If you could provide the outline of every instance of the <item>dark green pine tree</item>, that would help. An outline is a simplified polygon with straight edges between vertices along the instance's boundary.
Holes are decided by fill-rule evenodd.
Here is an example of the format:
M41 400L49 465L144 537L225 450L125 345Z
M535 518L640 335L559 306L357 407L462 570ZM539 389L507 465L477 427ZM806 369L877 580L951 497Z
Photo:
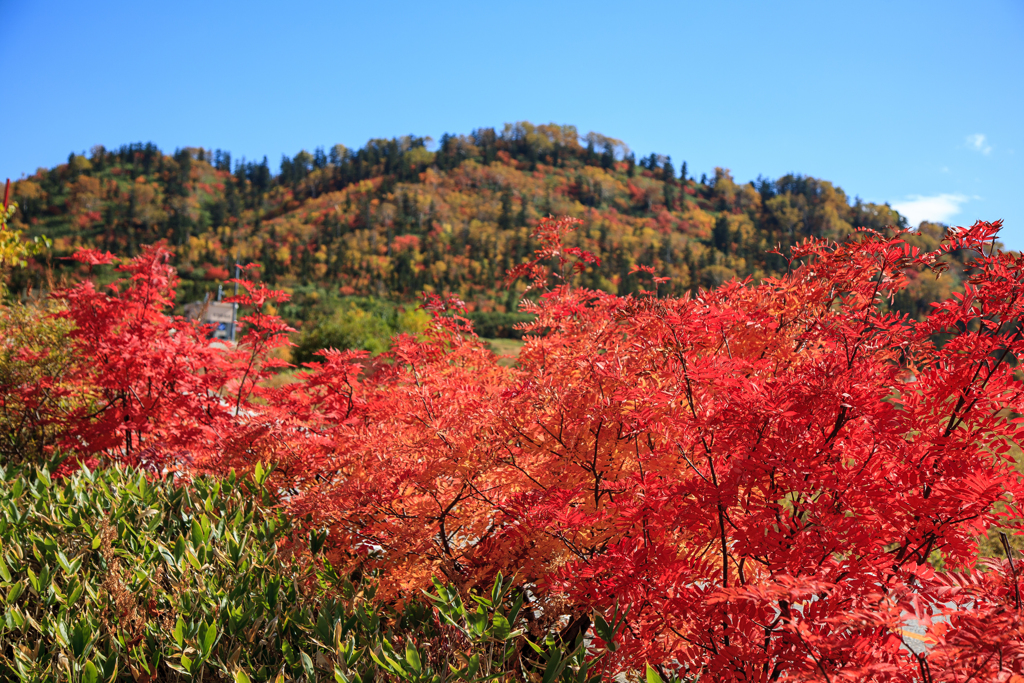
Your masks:
M675 189L674 185L666 181L663 185L663 195L664 203L667 209L672 210L675 208Z
M191 169L192 165L192 156L190 151L186 148L175 152L174 158L178 165L178 171L177 176L169 186L169 191L176 195L184 197L188 195Z
M712 238L714 246L718 251L726 252L730 243L730 233L728 220L724 212L717 219L712 232Z
M671 162L671 158L669 155L666 160L662 169L663 175L663 180L667 183L675 181L674 167Z
M512 192L510 188L506 187L501 196L501 212L498 221L498 229L505 231L510 230L513 226L512 203Z

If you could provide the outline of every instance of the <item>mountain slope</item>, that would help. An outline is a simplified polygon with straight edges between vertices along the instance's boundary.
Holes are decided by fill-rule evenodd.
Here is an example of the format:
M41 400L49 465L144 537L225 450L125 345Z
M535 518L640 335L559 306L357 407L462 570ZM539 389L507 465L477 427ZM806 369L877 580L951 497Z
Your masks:
M451 292L462 297L473 311L503 311L512 307L519 293L506 291L500 284L504 272L533 252L530 229L545 214L581 217L583 227L567 241L598 254L602 263L579 276L580 284L621 293L635 291L642 285L630 271L634 265L648 265L669 278L670 292L714 286L734 277L765 277L785 270L785 260L767 251L811 236L845 240L859 227L881 230L906 222L892 207L853 200L828 181L795 175L738 185L726 170L717 169L713 178L690 178L683 162L679 173L668 158L653 154L638 161L622 142L593 133L581 138L574 127L520 123L497 130L481 128L466 136L443 136L436 152L429 151L424 138L373 140L355 152L340 146L284 158L276 176L266 161L232 163L228 153L187 147L167 156L151 144L128 145L114 151L96 147L89 158L73 154L66 163L15 182L14 197L20 206L12 225L54 238L54 256L64 256L80 245L132 256L142 244L164 239L174 248L176 263L183 278L180 300L194 300L229 276L233 263L260 262L264 279L293 290L295 303L287 313L296 322L308 317L317 303L340 292L409 301L421 290ZM945 293L928 278L915 281L898 307L917 315ZM43 263L15 276L14 290L43 285ZM945 227L925 223L914 240L927 249L936 246Z

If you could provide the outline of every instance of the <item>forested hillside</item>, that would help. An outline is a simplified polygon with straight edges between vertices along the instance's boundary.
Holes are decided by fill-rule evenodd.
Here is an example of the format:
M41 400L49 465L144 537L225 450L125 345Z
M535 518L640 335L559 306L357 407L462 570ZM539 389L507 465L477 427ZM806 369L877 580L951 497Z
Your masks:
M355 295L406 303L423 290L457 294L477 313L512 311L519 295L500 286L504 273L532 253L531 228L543 215L571 215L585 222L568 242L595 253L602 261L577 277L581 285L621 294L638 291L642 284L630 270L643 264L670 278L662 294L718 285L734 277L775 275L787 269L784 259L768 251L814 236L844 241L860 226L880 231L906 222L892 207L853 200L828 181L796 175L739 184L722 168L712 176L691 177L686 165L654 153L638 160L623 142L594 133L582 137L574 127L520 122L498 131L485 127L468 135L442 136L436 151L428 151L428 138L373 139L357 151L339 145L283 158L276 174L266 158L260 161L234 160L227 151L184 148L169 156L151 144L131 144L112 151L96 146L89 157L72 154L66 163L14 182L13 197L20 207L11 225L54 239L53 252L14 276L13 290L44 289L47 267L68 274L60 259L82 245L132 257L146 244L166 239L183 280L178 302L196 299L230 276L234 262L259 262L264 280L290 290L294 298L283 314L295 324L309 318L325 301ZM924 278L914 281L895 304L918 316L953 285ZM945 232L944 226L923 223L913 242L932 250Z

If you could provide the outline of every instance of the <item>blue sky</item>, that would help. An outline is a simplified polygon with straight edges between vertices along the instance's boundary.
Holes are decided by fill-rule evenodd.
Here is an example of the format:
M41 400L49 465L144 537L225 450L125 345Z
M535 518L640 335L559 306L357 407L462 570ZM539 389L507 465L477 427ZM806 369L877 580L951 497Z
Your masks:
M959 224L1004 218L1006 246L1024 249L1024 110L1024 2L718 2L297 2L274 4L254 2L61 2L0 0L0 66L4 75L0 101L0 179L63 162L71 151L151 140L167 151L184 145L222 148L251 159L268 156L275 170L282 154L337 143L356 148L372 137L458 133L519 120L568 123L624 140L639 155L662 152L698 175L723 165L740 181L797 172L833 181L851 196L891 203L915 221L928 218Z

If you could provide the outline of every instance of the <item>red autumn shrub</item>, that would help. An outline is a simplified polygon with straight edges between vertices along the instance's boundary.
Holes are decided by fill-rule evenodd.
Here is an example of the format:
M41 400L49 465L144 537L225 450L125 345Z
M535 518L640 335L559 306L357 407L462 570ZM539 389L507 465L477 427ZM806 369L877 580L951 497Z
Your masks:
M941 251L923 254L896 236L867 233L844 245L810 240L794 250L786 278L734 283L684 298L660 298L653 292L627 298L567 285L565 267L586 268L592 256L562 248L560 235L573 220L542 222L537 258L513 273L530 276L543 295L524 309L536 314L516 367L502 368L459 316L459 302L430 299L435 324L423 339L400 336L386 355L328 351L295 382L274 390L258 387L288 329L264 307L282 296L243 280L249 332L237 349L211 347L198 330L164 314L174 279L156 250L122 266L129 280L105 295L86 283L60 294L76 327L71 340L82 361L73 376L92 408L51 416L76 452L210 471L247 468L267 460L293 514L329 531L327 554L334 567L377 579L380 599L412 599L437 575L466 589L492 581L499 570L530 590L527 614L536 628L586 629L594 612L629 609L614 660L605 661L606 672L656 665L663 674L698 680L1006 680L1024 667L1019 567L1000 560L977 567L977 537L993 525L1021 529L1016 500L1023 492L1010 451L1019 440L1022 386L1015 367L1024 349L1019 321L1024 304L1024 259L994 249L999 223L954 230ZM972 253L965 292L938 304L923 323L890 312L887 303L906 285L908 268L941 274L946 253ZM930 628L935 642L926 658L909 650L902 630L911 617L925 624L942 615Z
M245 280L240 281L246 293L236 299L253 310L239 321L248 332L236 348L212 345L202 326L170 314L177 277L165 249L150 246L140 256L117 265L124 277L101 292L90 279L54 293L60 312L53 314L70 322L70 330L62 341L74 360L61 366L54 376L4 387L4 391L21 399L13 402L23 413L19 419L9 415L8 422L35 422L52 434L52 443L72 456L68 464L113 460L156 469L169 467L200 470L218 470L228 444L239 435L239 413L247 410L253 390L275 365L268 353L286 342L289 329L276 317L263 313L267 301L280 301L284 295ZM75 258L92 266L116 261L112 255L84 249ZM24 349L34 353L49 353L49 349ZM245 422L258 423L255 412Z
M228 269L221 266L215 266L207 264L205 267L205 279L217 281L227 280L229 276Z
M943 253L919 253L901 239L867 234L848 245L809 241L794 252L790 276L758 284L733 282L713 291L678 299L622 297L555 284L530 311L538 315L515 369L499 369L473 338L440 333L423 344L404 339L366 380L338 354L310 373L317 395L300 383L281 404L336 402L316 416L324 466L297 506L331 528L336 562L379 572L386 594L408 594L437 573L465 586L486 583L499 569L531 587L538 622L577 624L617 603L631 609L616 665L640 668L645 661L707 680L843 679L900 680L928 671L905 646L901 628L913 614L924 620L953 609L957 614L932 654L951 681L974 668L958 629L974 614L1002 621L1000 641L985 641L1000 653L976 665L1019 671L1018 615L1004 587L1014 580L1003 564L984 574L975 569L977 536L993 524L1020 526L1013 501L1022 488L1008 451L1019 435L1021 385L1013 370L1021 351L1022 261L1015 255L988 252L999 225L980 224L952 235L945 250L976 251L966 292L940 304L923 324L887 311L885 303L904 286L908 267L942 271ZM543 225L538 259L519 270L544 286L552 258L564 267L569 256L555 236L567 223Z

